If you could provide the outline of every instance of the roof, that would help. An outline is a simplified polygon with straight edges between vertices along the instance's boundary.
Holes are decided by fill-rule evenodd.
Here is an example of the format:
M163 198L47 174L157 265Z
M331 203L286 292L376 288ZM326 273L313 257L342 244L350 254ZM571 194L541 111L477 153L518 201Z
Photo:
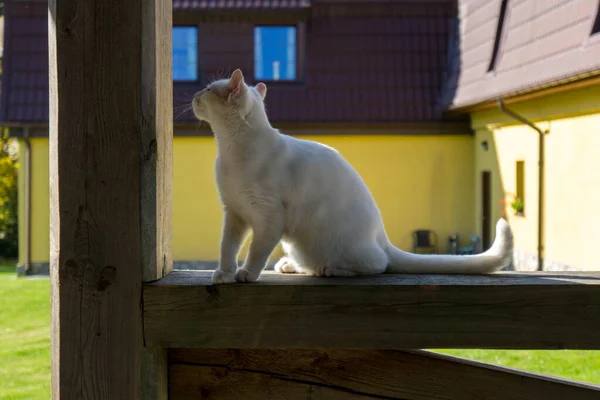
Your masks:
M299 25L305 48L304 81L298 84L270 84L266 102L269 115L274 123L409 123L436 122L442 120L442 110L438 102L443 78L448 39L448 22L456 13L454 0L426 0L427 4L407 0L382 3L367 1L344 5L332 0L323 0L313 3L309 22ZM0 123L43 124L48 122L48 89L47 10L45 4L23 3L8 2L5 53L5 71L0 109ZM198 23L200 38L199 58L203 81L191 84L174 83L175 121L183 123L195 121L190 114L179 115L183 101L189 104L192 94L211 79L241 67L250 82L253 75L253 22L236 16L221 17ZM175 0L175 5L208 3L197 0ZM292 1L266 1L272 6ZM241 4L245 1L228 1L229 4Z
M438 104L445 64L445 56L448 40L448 21L453 12L450 2L433 7L424 7L414 3L402 5L354 9L344 8L341 12L336 8L314 4L312 14L305 30L306 56L303 85L269 84L266 105L270 117L274 122L297 123L319 123L332 122L355 123L383 123L430 122L442 120L442 110ZM213 78L223 76L240 67L248 78L253 76L253 24L249 22L220 21L201 24L199 34L204 40L200 49L204 85ZM176 103L186 102L199 85L175 84L174 98ZM180 122L194 121L190 113L178 117Z
M48 28L47 3L36 0L31 2L5 2L4 53L3 60L2 89L0 99L0 121L6 123L48 124L49 98L48 63Z
M445 95L446 104L452 108L463 107L514 94L527 92L542 87L600 72L600 33L593 34L593 25L598 13L599 2L587 0L511 0L507 2L502 31L498 37L496 64L492 70L488 71L496 40L502 0L459 0L460 25L456 27L461 36L452 47L451 58L451 75Z
M178 11L212 9L253 9L272 8L276 9L295 8L304 8L310 6L310 0L173 0L173 9Z

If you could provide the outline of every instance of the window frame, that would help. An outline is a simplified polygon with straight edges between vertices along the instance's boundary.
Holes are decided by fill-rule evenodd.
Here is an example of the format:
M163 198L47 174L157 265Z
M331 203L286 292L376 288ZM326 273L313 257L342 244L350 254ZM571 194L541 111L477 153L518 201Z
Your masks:
M280 23L256 23L252 25L252 78L254 82L263 82L270 85L285 86L296 86L304 84L305 72L305 53L306 27L305 22L287 23L282 22ZM256 76L256 61L255 57L256 45L255 36L256 28L264 28L266 27L294 27L296 31L296 74L295 79L281 79L277 80L269 79L261 79Z
M525 215L525 190L526 192L525 182L526 168L525 159L518 159L515 163L515 197L520 199L523 204L523 210L514 214L521 217Z
M173 39L171 39L171 48L172 64L171 71L172 75L172 79L173 84L184 84L195 83L200 82L202 78L201 74L200 61L200 30L198 24L188 24L176 25L174 24L171 29L171 38L173 35L173 30L177 28L194 28L196 32L196 79L188 80L189 79L176 80L173 75L174 64L173 55Z

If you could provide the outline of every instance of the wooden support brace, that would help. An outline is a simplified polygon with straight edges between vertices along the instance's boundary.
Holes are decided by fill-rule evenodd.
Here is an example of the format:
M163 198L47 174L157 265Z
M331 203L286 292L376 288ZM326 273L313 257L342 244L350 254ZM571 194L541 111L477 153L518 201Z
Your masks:
M600 398L600 386L579 383L563 379L559 379L423 351L409 352L390 350L315 350L311 349L293 350L257 350L173 349L169 351L171 381L169 393L169 400L181 400L193 398L217 400L241 399L248 400L305 400L357 400L378 399L427 400L431 399L442 400L474 399L481 400L561 400L566 399L591 400Z

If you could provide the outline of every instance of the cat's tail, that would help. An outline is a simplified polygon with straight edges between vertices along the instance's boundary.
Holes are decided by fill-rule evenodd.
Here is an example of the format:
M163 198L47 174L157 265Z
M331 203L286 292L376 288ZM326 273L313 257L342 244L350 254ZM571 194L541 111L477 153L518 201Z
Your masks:
M389 243L386 250L389 260L386 273L443 274L482 274L489 273L510 265L513 252L513 234L507 221L501 218L496 224L496 238L491 248L483 253L474 255L435 255L416 254L403 251Z

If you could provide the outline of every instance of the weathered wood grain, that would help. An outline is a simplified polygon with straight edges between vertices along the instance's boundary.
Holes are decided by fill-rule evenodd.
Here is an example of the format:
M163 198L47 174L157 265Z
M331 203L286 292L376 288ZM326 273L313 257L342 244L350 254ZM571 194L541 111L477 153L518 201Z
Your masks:
M144 350L141 315L142 279L155 280L169 271L171 263L170 236L170 186L171 94L169 37L171 5L170 0L129 0L117 3L97 0L49 0L50 115L50 171L52 319L52 393L54 399L111 399L166 398L166 351ZM153 372L152 386L143 385L141 375ZM144 361L153 362L142 371Z
M259 282L252 285L274 285L345 286L384 286L388 285L397 286L454 286L458 285L477 286L569 285L600 285L600 272L504 272L485 275L447 275L425 274L387 274L358 277L329 277L325 278L298 274L281 274L271 271L265 271L261 276ZM177 270L154 283L154 285L167 286L210 286L212 271L194 270Z
M261 283L213 286L209 282L210 271L174 272L160 281L144 287L145 342L165 347L216 348L385 348L408 349L432 348L595 349L600 349L600 289L598 275L560 274L500 274L496 276L403 276L399 275L352 279L322 278L265 274Z
M237 399L254 400L284 399L288 400L303 399L323 400L336 399L395 399L418 400L432 399L443 400L471 399L486 400L561 400L565 399L592 400L600 397L600 386L573 382L427 352L407 352L391 350L255 350L171 349L169 353L170 363L170 378L169 399L174 400L191 398L217 400Z
M141 156L141 222L143 270L143 282L154 281L161 278L173 270L172 249L172 153L173 131L172 66L172 0L152 0L142 2L142 75L141 98L142 103ZM166 400L168 396L168 370L166 349L158 347L142 347L142 355L141 398L145 400Z

